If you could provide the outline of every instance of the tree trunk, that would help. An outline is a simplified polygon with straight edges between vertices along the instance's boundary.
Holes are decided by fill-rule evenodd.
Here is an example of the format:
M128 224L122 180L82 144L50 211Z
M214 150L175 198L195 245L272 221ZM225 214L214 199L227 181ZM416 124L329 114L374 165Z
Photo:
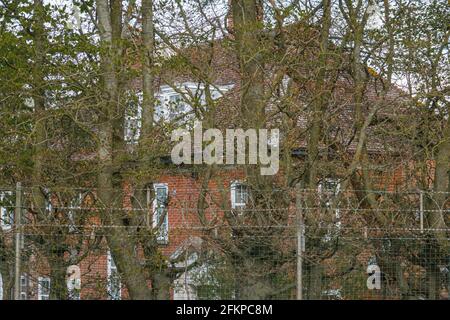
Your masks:
M171 280L169 276L163 272L159 272L161 273L157 273L154 277L154 280L152 284L153 289L153 293L154 299L159 300L169 300L170 298L170 289L172 281Z
M99 169L97 182L99 199L104 206L102 214L102 220L105 225L123 226L122 210L113 210L110 206L123 207L122 197L123 191L123 186L120 176L116 181L114 178L120 167L120 161L124 160L120 156L123 152L123 130L114 129L118 119L124 120L124 116L118 102L119 98L119 69L118 64L120 60L120 41L122 25L121 19L122 13L122 1L112 0L110 7L107 0L97 0L97 12L100 35L104 53L101 57L101 68L103 72L103 82L104 90L101 105L101 117L98 129L98 151ZM124 283L128 290L131 299L151 299L150 292L144 270L135 252L135 246L126 229L127 228L109 228L106 238L113 258Z
M68 297L68 291L66 281L66 274L67 266L64 262L64 251L62 251L58 254L54 255L48 255L51 260L51 266L50 277L51 281L50 290L50 300L66 300Z
M2 278L3 300L10 300L12 296L11 295L14 282L13 273L13 265L9 262L13 261L12 252L8 248L5 242L5 236L0 228L0 274Z
M34 0L34 33L35 61L33 67L33 76L34 120L35 126L34 130L33 149L33 172L32 174L33 190L32 194L33 198L33 207L39 218L43 219L45 216L45 198L39 186L43 186L44 155L46 148L46 129L44 117L45 111L45 90L44 69L45 47L44 12L43 0Z
M235 35L235 41L239 62L241 77L241 111L244 128L260 129L264 124L265 120L264 71L263 48L261 39L263 27L262 12L262 3L258 0L232 0L231 5Z
M450 118L448 118L445 126L443 138L438 147L435 163L434 186L434 192L433 197L434 203L428 207L434 210L429 213L428 217L429 223L429 227L435 229L440 229L435 231L434 232L440 248L440 252L447 255L449 251L449 244L445 229L447 228L444 217L444 213L446 209L445 205L448 200L448 191L450 186L449 182L450 166Z
M153 0L142 0L142 39L143 43L142 62L143 99L142 110L142 121L140 139L139 143L140 145L141 160L148 160L149 146L149 142L151 139L151 131L153 127L154 107L154 79L152 67L153 67L154 53L154 34L153 11Z
M436 266L436 265L432 264L426 268L427 288L427 295L429 300L435 300L439 298L439 293L440 289L439 284L439 270Z
M328 57L329 32L331 24L331 4L329 0L323 0L323 9L322 24L320 39L319 63L318 66L319 70L316 85L317 89L317 93L312 104L312 114L307 147L307 166L305 172L304 180L306 188L312 190L316 189L318 181L317 180L318 171L319 151L323 117L323 112L327 105L329 100L330 93L325 83L326 81L326 68Z
M309 295L308 299L313 300L317 300L321 299L322 293L322 278L323 274L322 265L320 264L312 264L310 265L309 276L309 285L308 287Z

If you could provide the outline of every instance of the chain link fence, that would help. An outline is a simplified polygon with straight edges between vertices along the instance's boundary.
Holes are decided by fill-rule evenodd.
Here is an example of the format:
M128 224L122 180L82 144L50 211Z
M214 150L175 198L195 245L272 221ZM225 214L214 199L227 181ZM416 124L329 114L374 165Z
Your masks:
M255 190L241 189L187 190L188 197L183 197L180 187L176 193L154 189L145 206L136 206L129 192L122 193L121 205L100 205L95 196L96 190L69 190L48 192L47 201L41 209L31 204L32 189L4 189L1 194L0 273L0 298L5 299L132 299L127 282L136 275L125 273L123 253L109 249L109 241L120 235L122 243L132 244L133 250L127 260L136 261L146 280L152 298L181 299L318 299L338 300L359 299L449 299L450 279L450 230L436 225L440 218L446 227L449 222L450 197L448 193L369 191L339 191L287 189L272 190L270 200L258 201ZM19 211L23 214L19 224L16 217ZM368 203L370 196L376 205Z

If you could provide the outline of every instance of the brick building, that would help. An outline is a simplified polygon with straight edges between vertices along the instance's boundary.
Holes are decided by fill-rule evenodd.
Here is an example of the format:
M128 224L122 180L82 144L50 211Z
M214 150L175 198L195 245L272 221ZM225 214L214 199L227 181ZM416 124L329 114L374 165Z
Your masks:
M160 225L156 235L162 255L180 268L186 267L186 272L180 272L174 281L171 295L173 299L196 298L190 266L197 259L196 252L203 244L203 230L207 228L201 223L197 204L204 187L195 166L176 166L167 161L168 157L162 157L163 168L148 187L148 199L152 199L147 205L148 225ZM239 121L238 103L240 88L237 62L231 50L218 41L208 53L203 52L198 48L187 51L193 65L200 67L206 54L212 54L211 95L219 104L227 107L227 112L218 112L216 119L219 128L231 128ZM74 292L73 299L127 299L127 292L121 286L116 266L103 239L92 248L92 252L83 257L76 265L80 268L81 292ZM207 85L184 69L179 72L169 72L158 79L155 121L171 121L178 117L187 117L192 111L191 102L187 97L198 97L200 105L206 105L204 92ZM210 221L219 221L227 209L236 211L247 206L249 194L242 171L234 166L223 166L208 183L209 194L208 205L203 214ZM337 116L332 117L325 130L336 130L336 138L339 142L340 157L331 158L330 162L342 160L343 154L351 155L355 150L357 141L351 141L352 98L353 90L350 77L344 73L339 78L332 98ZM50 297L49 290L52 286L51 273L44 256L32 254L26 263L33 266L32 271L21 276L21 298L44 300ZM381 84L377 76L371 76L365 96L366 106L381 103L392 106L385 112L381 112L379 122L391 118L401 117L402 92L395 87L382 98L379 92ZM387 158L402 157L402 141L385 141L377 134L375 126L369 129L370 134L368 140L369 151L374 160L381 163ZM78 210L90 211L83 208L83 203L88 202L95 190L89 193L78 192L75 202L61 204L57 196L49 192L47 211L67 214L67 220L75 231L78 226L71 220ZM125 136L131 151L139 136L140 120L139 102L142 96L139 81L133 81L129 89L137 98L137 108L126 117ZM393 166L379 178L378 187L389 190L403 184L405 175L403 166ZM340 171L332 175L325 172L318 184L320 189L338 189ZM307 139L301 140L287 153L300 165L304 159ZM6 231L11 230L10 212L8 205L2 205L2 228ZM308 114L299 114L297 121L297 132L305 131L308 126ZM128 210L131 206L130 193L125 190L124 206L117 211ZM310 56L312 51L305 53L296 52L299 43L293 43L292 47L295 54ZM200 274L206 272L207 266L201 264L194 269ZM89 237L83 234L83 243L89 242ZM300 30L293 30L293 40L298 34ZM3 192L1 197L6 198L12 194ZM388 128L390 121L384 121L384 129ZM282 181L284 173L282 169L278 175ZM306 71L308 63L298 68ZM93 218L92 228L99 222ZM324 145L322 150L329 152L328 146ZM291 75L285 74L285 78L288 82ZM72 241L69 234L64 241ZM28 235L25 231L25 244ZM89 228L81 230L87 233ZM54 232L49 228L48 233Z

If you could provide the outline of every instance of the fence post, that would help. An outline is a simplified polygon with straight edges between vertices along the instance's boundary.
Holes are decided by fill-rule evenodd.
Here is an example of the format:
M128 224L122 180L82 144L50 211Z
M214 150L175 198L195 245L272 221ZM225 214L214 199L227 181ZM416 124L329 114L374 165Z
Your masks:
M424 205L423 196L423 192L424 191L420 190L420 232L423 233L424 231Z
M303 300L303 263L304 241L304 224L302 208L301 199L301 187L300 183L296 185L296 214L297 222L296 220L297 230L297 300Z
M14 297L15 300L20 300L20 291L21 257L21 244L22 222L21 224L22 216L22 187L20 182L17 182L16 187L15 215L14 217L15 233L15 274Z
M450 255L448 256L447 265L447 271L448 269L447 276L447 300L450 300Z

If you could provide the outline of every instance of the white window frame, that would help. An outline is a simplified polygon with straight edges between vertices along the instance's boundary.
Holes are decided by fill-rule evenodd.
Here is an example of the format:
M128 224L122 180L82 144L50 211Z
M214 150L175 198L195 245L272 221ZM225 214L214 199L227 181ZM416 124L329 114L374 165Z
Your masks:
M320 196L326 195L324 196L328 196L332 191L332 197L337 197L340 192L341 185L340 180L339 178L333 178L327 177L326 179L325 177L318 185L318 192ZM340 208L336 207L338 208L334 208L334 213L336 221L334 224L337 230L340 230L342 224L340 220L341 216L340 212ZM322 181L324 181L328 183L332 183L336 186L335 190L331 191L332 190L323 190L324 188L323 183ZM330 201L331 200L327 199L326 205L329 209L331 206Z
M338 178L332 178L328 177L321 180L318 185L318 192L321 193L329 192L330 191L323 190L323 182L326 182L335 184L336 186L335 190L332 192L337 195L340 191L340 179Z
M51 283L51 279L48 277L38 277L38 300L49 300L50 298ZM48 282L48 293L44 293L43 291L43 287L42 283L45 282L43 281Z
M77 229L76 220L75 222L75 217L78 213L82 207L83 202L85 197L85 193L81 192L77 194L75 198L73 198L70 202L70 207L68 212L69 228L69 232L75 232Z
M185 115L192 111L192 107L189 102L184 100L184 95L188 95L186 91L193 89L189 87L184 88L182 87L176 89L169 87L165 86L161 88L161 90L156 97L158 102L156 108L154 118L156 122L161 120L166 121L172 121L176 118L180 116ZM174 97L176 97L180 103L184 105L183 110L179 110L179 112L173 112L171 104ZM197 90L197 88L194 89Z
M27 274L22 274L20 277L20 300L27 300L28 298L28 289L29 279Z
M171 114L169 106L171 97L175 96L179 96L181 100L185 105L183 112L178 115L180 116L192 112L192 106L190 102L185 100L183 95L188 96L188 101L191 95L200 97L200 103L205 106L206 100L204 96L205 86L204 84L192 82L183 82L174 86L162 85L159 92L155 96L157 101L159 101L155 109L154 120L158 121L162 120L166 121L170 121L174 119L174 114ZM211 96L214 100L221 98L223 94L232 89L235 86L232 84L226 85L210 86Z
M110 251L108 249L107 258L107 287L108 295L110 300L121 300L122 296L122 287L119 273L118 272L117 267L114 261ZM117 291L117 295L115 296L113 292L113 283L111 278L113 274L113 271L117 274L118 278L118 283L119 287Z
M319 195L323 196L324 195L326 196L332 192L333 194L333 196L337 196L340 192L340 186L341 188L340 179L336 178L324 178L318 185L318 191ZM322 181L324 181L328 183L332 183L336 185L336 186L335 190L324 190L323 183ZM329 202L330 201L327 201L327 206Z
M46 194L45 195L45 209L47 214L51 214L53 212L52 193L49 189L45 188L44 190ZM39 208L38 208L39 210L41 209Z
M153 214L152 217L152 224L155 229L159 223L159 215L157 214L158 204L157 193L157 189L165 189L167 198L169 195L168 183L155 183L153 185L154 197L152 207ZM166 244L169 242L169 217L168 206L165 204L164 209L166 210L164 219L165 219L164 223L161 225L162 231L158 230L157 240L159 243Z
M176 104L183 107L181 108L184 110L178 110L181 112L185 114L193 110L192 109L191 107L185 100L182 93L179 93L174 91L174 92L167 94L167 104L169 108L171 103ZM169 110L169 118L174 117L177 115L175 114L171 114L170 109Z
M248 187L244 182L235 180L237 181L232 181L231 185L230 186L230 191L231 205L232 209L245 209L248 203L249 196ZM246 189L246 194L247 202L237 202L236 197L236 192L238 187L245 187Z
M143 91L137 91L132 93L135 94L137 98L137 107L136 114L125 114L124 133L124 137L126 142L131 144L135 143L139 140L141 129L142 110L143 96Z
M14 223L14 208L10 208L2 206L0 208L0 227L5 231L10 230L12 227ZM0 193L0 201L4 200L6 196L12 196L13 193L10 191L4 191ZM7 216L8 214L9 212L9 217ZM8 218L8 222L6 222L7 220Z
M70 277L67 283L68 291L68 300L81 300L81 278L74 278ZM75 266L78 270L78 273L80 273L79 266L75 265ZM72 272L76 272L73 270L72 268Z

